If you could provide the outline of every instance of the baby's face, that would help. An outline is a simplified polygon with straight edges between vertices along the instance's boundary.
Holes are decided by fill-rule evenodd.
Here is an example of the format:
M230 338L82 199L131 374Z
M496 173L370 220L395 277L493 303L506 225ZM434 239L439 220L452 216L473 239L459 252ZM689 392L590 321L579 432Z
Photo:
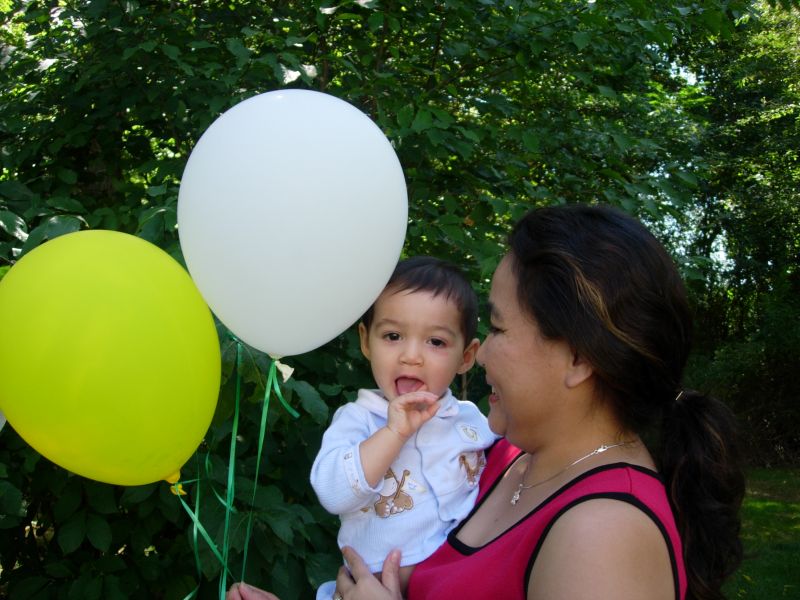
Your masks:
M474 352L467 351L460 325L460 313L457 305L442 295L436 296L426 291L398 291L390 289L384 291L375 303L372 323L368 332L362 323L359 327L362 352L370 361L375 382L389 400L401 395L419 390L426 390L440 397L445 393L456 374L466 371L474 361Z

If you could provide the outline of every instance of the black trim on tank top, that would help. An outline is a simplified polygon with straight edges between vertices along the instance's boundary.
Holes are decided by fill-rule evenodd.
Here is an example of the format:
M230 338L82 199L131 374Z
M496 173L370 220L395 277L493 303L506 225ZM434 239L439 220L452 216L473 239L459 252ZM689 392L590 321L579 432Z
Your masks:
M631 494L620 492L602 492L579 497L563 507L557 513L544 528L528 562L522 581L523 597L527 597L527 592L533 566L548 533L559 518L570 509L586 501L598 499L611 499L621 501L632 505L638 508L643 512L656 524L666 543L670 560L675 596L675 600L680 600L680 592L677 562L673 545L665 526L659 517L645 504ZM637 470L656 475L653 471L638 466ZM635 465L628 465L635 468Z
M457 551L463 555L468 556L477 552L505 535L523 523L529 518L569 488L589 477L599 472L621 468L630 468L652 477L663 484L663 480L658 473L646 467L623 462L613 463L599 466L582 473L563 485L549 496L541 503L531 511L525 515L516 523L485 544L476 547L465 544L456 537L459 532L492 493L504 476L524 453L520 451L502 471L480 500L467 515L447 536L447 542Z

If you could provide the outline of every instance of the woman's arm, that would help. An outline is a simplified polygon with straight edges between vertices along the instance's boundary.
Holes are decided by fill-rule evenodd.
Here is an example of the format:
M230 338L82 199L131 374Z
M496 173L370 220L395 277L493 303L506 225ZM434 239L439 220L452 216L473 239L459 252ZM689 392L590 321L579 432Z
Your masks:
M596 499L584 502L570 509L557 520L543 542L528 583L528 600L634 600L645 598L652 600L674 600L675 596L671 563L666 542L656 524L640 509L625 502L609 499Z

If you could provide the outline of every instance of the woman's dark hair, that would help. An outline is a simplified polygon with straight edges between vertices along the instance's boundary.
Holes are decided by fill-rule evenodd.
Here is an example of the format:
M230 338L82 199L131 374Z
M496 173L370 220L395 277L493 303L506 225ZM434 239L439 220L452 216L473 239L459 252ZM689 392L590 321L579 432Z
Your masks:
M434 297L441 295L455 304L459 312L461 333L464 337L464 345L468 344L476 337L478 304L477 297L469 281L458 267L448 262L432 257L424 256L414 256L399 262L384 289L390 289L396 292L409 292L426 291L432 293ZM371 325L374 313L374 303L362 317L361 321L368 330Z
M735 419L726 405L704 394L682 389L682 376L691 345L691 316L682 280L672 259L651 233L637 219L610 207L575 204L533 210L519 221L509 237L513 269L517 279L520 305L534 318L545 338L563 340L592 365L597 378L600 401L608 402L626 429L656 436L655 458L665 483L683 543L688 582L687 598L722 599L721 584L738 566L742 557L739 510L744 493L744 478L739 457Z

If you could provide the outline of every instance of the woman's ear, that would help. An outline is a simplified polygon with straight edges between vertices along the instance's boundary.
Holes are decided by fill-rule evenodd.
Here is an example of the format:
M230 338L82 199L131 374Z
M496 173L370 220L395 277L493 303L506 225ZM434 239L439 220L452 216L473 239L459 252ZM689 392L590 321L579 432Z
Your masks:
M593 373L593 369L592 365L576 352L573 352L571 365L567 369L565 376L565 385L569 388L575 388L592 377Z
M359 322L358 326L358 330L360 341L360 347L363 354L367 360L370 360L369 343L369 333L363 322Z
M475 362L476 356L480 343L478 339L474 338L465 348L463 354L463 360L462 364L457 371L457 374L461 374L465 373L471 369Z

